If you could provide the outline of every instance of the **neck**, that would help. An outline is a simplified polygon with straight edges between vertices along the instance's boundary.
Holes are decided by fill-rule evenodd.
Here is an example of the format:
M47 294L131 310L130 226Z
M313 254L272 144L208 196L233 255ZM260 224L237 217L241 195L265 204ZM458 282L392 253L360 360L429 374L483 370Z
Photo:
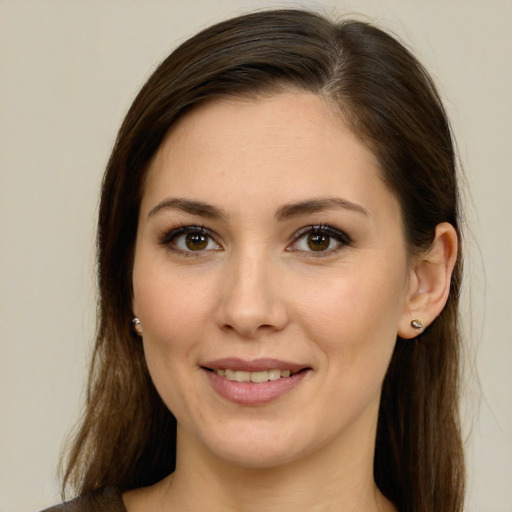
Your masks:
M390 512L395 510L389 501L384 498L374 483L373 470L374 441L362 446L360 441L354 444L355 438L329 445L311 455L284 465L268 468L242 468L219 459L193 440L190 433L178 430L178 457L175 473L158 484L160 498L164 506L161 510L191 512L204 509L213 512L239 511L250 512L275 512L285 510L316 512ZM363 436L367 439L375 439L366 432ZM357 445L357 451L350 448Z

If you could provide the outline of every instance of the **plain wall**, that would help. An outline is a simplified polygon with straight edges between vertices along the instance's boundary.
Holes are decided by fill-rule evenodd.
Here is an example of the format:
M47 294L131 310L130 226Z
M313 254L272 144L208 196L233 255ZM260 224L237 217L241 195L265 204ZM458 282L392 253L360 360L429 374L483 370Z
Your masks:
M468 360L474 362L480 380L470 376L465 384L464 428L468 434L468 512L512 512L512 415L510 393L512 389L512 338L510 329L512 312L512 38L512 0L394 0L326 1L322 3L218 0L0 0L0 373L0 512L35 511L60 500L56 470L62 443L80 412L95 320L94 229L100 181L119 124L135 94L156 65L172 48L199 29L223 18L265 6L322 6L326 12L360 13L400 35L436 78L452 121L471 194L465 194L468 211L467 270L464 323L468 336Z

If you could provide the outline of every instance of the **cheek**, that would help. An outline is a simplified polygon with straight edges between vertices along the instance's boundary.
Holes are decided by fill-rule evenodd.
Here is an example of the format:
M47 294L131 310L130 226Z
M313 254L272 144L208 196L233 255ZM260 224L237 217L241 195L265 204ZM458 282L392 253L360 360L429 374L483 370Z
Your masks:
M379 402L382 384L396 343L397 328L396 313L397 296L385 295L380 286L367 288L365 280L361 279L339 280L337 286L326 284L321 300L317 297L315 301L310 301L310 308L303 308L303 316L309 338L313 340L318 350L320 366L327 370L321 374L324 380L322 386L325 391L324 403L330 404L324 420L335 431L341 426L353 423L367 411L371 416ZM378 284L373 280L373 286Z
M306 315L314 325L315 331L319 333L330 331L334 335L338 334L344 336L352 334L358 338L357 333L365 333L373 330L387 332L392 331L396 334L398 319L402 309L403 299L404 281L397 276L390 279L381 279L377 276L350 271L339 277L332 277L315 283L314 289L301 294L302 298L301 303L302 315Z
M181 387L181 383L186 382L185 375L192 370L196 370L197 353L199 346L198 340L203 338L208 317L210 290L204 280L184 280L176 270L172 272L165 266L159 270L153 267L153 271L144 271L150 267L140 260L135 264L133 281L134 291L134 309L142 322L144 350L150 374L158 391L169 408L180 402L179 397L184 391Z
M405 276L400 265L396 269L375 265L373 273L363 269L351 268L350 271L344 270L340 275L316 282L314 287L302 295L298 316L303 319L303 324L322 352L328 364L340 366L344 375L350 374L364 378L373 367L378 375L385 373L396 339L399 319L402 312L405 286Z
M196 277L183 276L174 269L165 268L160 271L141 273L139 278L136 267L134 271L134 302L142 322L145 335L153 344L172 350L178 350L187 346L191 340L199 338L205 327L205 321L208 317L213 291L207 280Z
M143 325L143 336L144 352L150 375L159 394L166 405L178 419L188 418L191 414L190 409L199 399L194 388L189 385L191 374L197 370L197 353L199 346L198 342L204 334L207 305L202 294L188 288L187 284L175 279L170 279L164 274L153 276L146 274L143 280L134 279L134 295L138 314Z

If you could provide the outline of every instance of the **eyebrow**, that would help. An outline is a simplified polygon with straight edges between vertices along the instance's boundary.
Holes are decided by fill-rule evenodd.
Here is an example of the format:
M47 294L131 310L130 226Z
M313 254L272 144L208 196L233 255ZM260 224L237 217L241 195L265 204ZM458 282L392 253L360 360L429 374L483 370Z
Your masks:
M352 202L341 198L333 197L314 199L292 204L284 205L278 209L275 216L279 220L284 220L306 214L320 212L331 209L336 209L340 208L368 216L369 216L368 211L358 204Z
M161 210L170 209L180 210L186 213L214 219L225 219L226 215L218 208L212 205L199 201L177 198L167 198L159 203L149 211L148 217L151 218Z
M319 212L331 209L343 209L369 216L369 212L361 206L345 199L333 197L315 199L284 205L277 209L275 216L278 221L286 220L303 215ZM207 203L200 201L178 198L166 198L150 210L148 217L152 217L162 210L170 209L179 210L191 214L213 219L224 220L227 218L227 214L217 207Z

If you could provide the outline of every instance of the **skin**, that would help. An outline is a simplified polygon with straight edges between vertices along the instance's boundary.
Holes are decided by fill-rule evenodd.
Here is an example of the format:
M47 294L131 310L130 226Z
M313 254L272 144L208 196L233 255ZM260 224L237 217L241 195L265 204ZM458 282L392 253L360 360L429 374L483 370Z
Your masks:
M426 325L443 307L456 252L456 237L448 225L439 227L432 254L418 261L407 253L398 201L381 179L379 167L372 154L322 99L310 93L289 92L258 99L221 99L199 107L180 120L170 131L151 164L141 205L133 273L133 312L140 318L147 364L157 390L178 421L178 455L176 473L153 487L124 494L127 510L259 510L357 511L395 510L376 488L373 478L374 443L381 385L398 335L410 339L418 333L409 325L412 318L421 317ZM216 394L201 366L208 360L234 356L246 360L268 357L299 363L310 370L295 388L268 404L253 406L238 405ZM351 242L327 238L327 249L314 251L300 230L310 225L328 225L347 234ZM181 226L203 226L213 234L203 249L191 251L184 234L173 237L167 233ZM335 198L351 203L352 207L330 203L315 211L296 211L283 218L283 206ZM207 203L222 212L221 218L184 210L169 201L175 198Z

